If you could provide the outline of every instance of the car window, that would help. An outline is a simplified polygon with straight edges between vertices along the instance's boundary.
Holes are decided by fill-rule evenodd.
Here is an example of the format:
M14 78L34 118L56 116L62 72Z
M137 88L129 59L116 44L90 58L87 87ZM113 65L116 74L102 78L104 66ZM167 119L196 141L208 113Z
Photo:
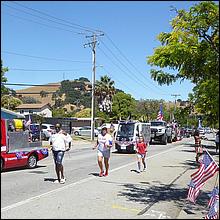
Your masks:
M50 129L54 130L55 128L55 126L50 126Z
M42 129L47 129L47 126L43 125L42 124Z

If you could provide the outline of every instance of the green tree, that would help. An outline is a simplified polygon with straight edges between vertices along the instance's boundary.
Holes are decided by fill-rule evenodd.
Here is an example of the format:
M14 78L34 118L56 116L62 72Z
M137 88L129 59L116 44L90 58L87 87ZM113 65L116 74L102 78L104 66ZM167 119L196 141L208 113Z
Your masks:
M20 100L25 104L33 104L40 103L38 100L33 97L29 96L23 96L25 97L21 97Z
M8 70L8 68L7 67L3 67L2 60L1 61L1 81L2 83L6 83L7 81L7 77L6 79L5 74ZM5 93L9 92L9 89L5 87L5 86L1 84L1 92L2 94Z
M134 98L129 94L123 93L124 92L119 92L115 94L113 98L113 104L112 108L113 116L114 114L117 118L117 120L121 120L123 119L125 120L133 117L134 115L134 110L136 107L136 102Z
M178 80L183 80L188 79L197 86L194 91L197 93L202 91L205 84L212 82L209 88L215 92L212 92L214 99L210 104L211 114L216 114L215 110L218 106L219 103L217 99L219 92L219 8L217 4L211 1L205 1L191 7L188 12L184 10L176 10L177 16L171 21L172 31L168 33L161 32L158 36L158 40L163 44L154 50L154 54L148 57L148 64L159 67L159 70L153 69L151 71L151 77L158 82L159 85L167 84L168 85ZM205 97L196 97L198 103L207 102L210 97L206 94ZM168 68L177 72L177 74L173 73L164 72L162 68Z
M39 92L41 93L40 94L41 98L47 97L48 96L48 92L47 92L43 90Z
M84 109L83 109L80 111L76 113L75 112L75 117L80 118L92 117L91 116L91 109L90 108L86 108Z
M100 81L97 80L95 86L95 96L99 97L98 98L98 104L100 111L102 111L111 112L112 104L113 97L116 91L115 87L114 86L114 82L111 78L106 75L102 76L101 76Z
M3 95L1 98L1 107L3 107L10 110L16 110L16 107L22 104L22 101L21 100L10 95Z

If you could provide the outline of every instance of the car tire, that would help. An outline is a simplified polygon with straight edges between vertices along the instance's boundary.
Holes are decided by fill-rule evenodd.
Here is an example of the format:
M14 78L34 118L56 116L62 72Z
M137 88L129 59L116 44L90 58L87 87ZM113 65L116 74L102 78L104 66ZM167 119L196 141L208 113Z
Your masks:
M28 159L27 163L27 167L31 169L35 168L37 165L37 159L36 155L33 154L29 156Z
M168 143L172 143L172 137L170 135L167 139L167 141Z
M79 135L79 132L77 131L74 132L75 135Z
M47 138L45 134L43 132L41 135L42 140L47 140Z
M167 135L165 133L162 138L162 143L165 145L167 145Z
M3 170L3 166L4 162L2 158L1 159L1 172Z

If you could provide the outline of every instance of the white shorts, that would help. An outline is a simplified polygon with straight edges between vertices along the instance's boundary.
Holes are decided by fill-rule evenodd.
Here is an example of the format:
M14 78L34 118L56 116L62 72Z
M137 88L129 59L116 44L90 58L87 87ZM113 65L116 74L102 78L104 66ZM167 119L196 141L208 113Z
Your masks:
M107 158L109 159L110 157L110 150L100 151L102 150L97 150L97 155L102 157Z
M139 158L143 158L142 159L146 157L146 154L143 154L137 153L137 157Z

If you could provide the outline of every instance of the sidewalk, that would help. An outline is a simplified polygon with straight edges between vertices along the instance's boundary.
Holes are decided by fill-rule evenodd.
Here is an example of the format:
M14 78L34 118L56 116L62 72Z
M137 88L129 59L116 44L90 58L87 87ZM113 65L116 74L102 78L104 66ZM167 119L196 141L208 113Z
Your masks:
M177 219L202 219L207 213L208 194L213 188L216 176L209 180L204 186L201 193L198 198L196 205L186 202L187 192L190 176L196 169L194 148L189 144L184 145L180 145L172 149L167 148L167 152L162 152L152 156L148 156L147 162L148 166L147 171L139 174L135 172L137 166L135 161L131 163L110 171L109 176L100 178L96 173L81 181L71 183L69 179L64 186L58 184L58 188L43 195L35 197L2 211L1 216L3 218L56 218L54 219L76 218L80 219L87 218L111 218L124 219L128 218L153 219L162 218ZM209 141L203 143L209 146L211 152L216 151L211 147L215 144ZM212 155L218 161L218 155Z

